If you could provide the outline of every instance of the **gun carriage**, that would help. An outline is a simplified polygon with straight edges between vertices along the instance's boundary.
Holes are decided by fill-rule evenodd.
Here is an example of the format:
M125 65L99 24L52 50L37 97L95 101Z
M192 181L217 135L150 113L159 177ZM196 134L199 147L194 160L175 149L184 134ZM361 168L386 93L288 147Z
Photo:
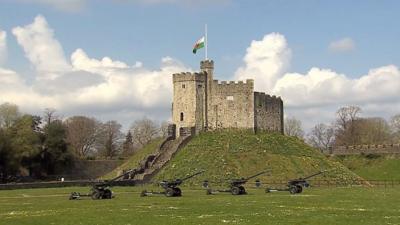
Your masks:
M159 192L143 190L140 195L141 197L155 195L164 195L167 197L178 197L182 196L182 192L180 188L179 187L183 182L196 176L202 173L204 173L204 171L199 171L201 172L198 172L188 176L181 179L180 178L173 180L167 181L165 180L160 182L159 184L164 190Z

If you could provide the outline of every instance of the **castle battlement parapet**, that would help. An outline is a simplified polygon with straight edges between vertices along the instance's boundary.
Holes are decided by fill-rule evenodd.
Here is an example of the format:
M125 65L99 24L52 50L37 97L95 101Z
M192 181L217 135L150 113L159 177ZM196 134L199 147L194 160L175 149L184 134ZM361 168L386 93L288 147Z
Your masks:
M371 145L359 145L339 146L335 146L331 148L330 153L331 154L338 155L342 155L363 154L400 154L400 144L375 144Z
M195 127L196 134L202 130L212 130L220 128L235 128L274 131L283 133L283 102L279 97L267 95L264 93L254 92L254 79L248 79L245 81L221 81L213 79L214 69L214 63L211 59L200 62L201 73L179 73L173 74L174 96L172 114L172 119L176 127L176 132L177 136L184 135L183 131L186 128ZM261 107L258 107L257 102L262 102Z

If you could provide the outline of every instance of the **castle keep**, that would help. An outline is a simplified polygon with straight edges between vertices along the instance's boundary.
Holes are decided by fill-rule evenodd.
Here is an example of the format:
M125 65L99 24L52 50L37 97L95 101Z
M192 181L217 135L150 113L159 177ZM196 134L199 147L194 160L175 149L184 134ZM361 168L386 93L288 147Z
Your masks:
M245 82L223 81L213 80L214 63L211 59L200 62L200 72L192 73L181 73L173 74L173 91L172 120L176 127L176 136L184 135L189 133L193 134L203 130L212 130L222 128L235 128L252 129L256 132L262 130L279 132L283 133L283 102L280 97L271 96L260 92L254 92L254 82L251 78Z

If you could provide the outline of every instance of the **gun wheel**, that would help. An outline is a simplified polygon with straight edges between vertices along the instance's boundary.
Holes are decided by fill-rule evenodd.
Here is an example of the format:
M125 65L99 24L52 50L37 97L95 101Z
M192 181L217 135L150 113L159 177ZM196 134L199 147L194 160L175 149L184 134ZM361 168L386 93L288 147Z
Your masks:
M296 194L297 192L298 191L296 186L290 186L289 189L290 194Z
M168 197L173 197L174 195L174 190L171 188L167 188L165 191L165 196Z
M231 190L232 195L239 195L240 193L240 188L238 187L232 187Z
M302 193L303 188L301 188L303 187L299 185L295 186L297 187L297 192L295 193Z
M106 189L103 194L102 199L111 199L112 198L112 194L111 190L107 189Z
M101 193L100 192L96 190L97 191L93 191L91 195L91 197L93 200L97 200L101 198Z

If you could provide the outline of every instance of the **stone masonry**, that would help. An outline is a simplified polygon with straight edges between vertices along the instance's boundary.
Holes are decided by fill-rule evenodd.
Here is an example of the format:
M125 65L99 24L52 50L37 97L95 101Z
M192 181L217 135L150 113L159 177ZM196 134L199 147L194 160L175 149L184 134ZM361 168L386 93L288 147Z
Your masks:
M255 131L270 131L283 133L283 102L280 97L271 96L260 92L254 92L254 81L249 78L246 82L240 81L236 82L232 81L219 81L213 79L214 63L211 59L200 62L200 72L192 73L181 73L173 74L173 91L172 120L176 127L176 136L187 135L188 133L195 134L203 130L213 130L223 128L232 128L251 129Z

